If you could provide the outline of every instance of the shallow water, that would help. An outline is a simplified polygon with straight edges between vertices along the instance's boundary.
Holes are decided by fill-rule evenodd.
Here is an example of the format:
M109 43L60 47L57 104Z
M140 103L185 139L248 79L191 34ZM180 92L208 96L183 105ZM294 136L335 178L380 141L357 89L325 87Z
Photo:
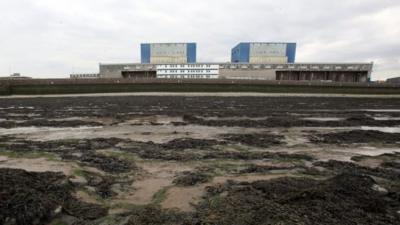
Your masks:
M374 117L375 120L383 121L392 120L400 120L400 117Z
M387 133L400 133L400 127L376 127L362 126L361 129L364 130L368 130L379 131Z
M192 125L184 126L162 125L158 126L144 125L137 125L133 126L129 125L118 125L116 126L93 127L85 126L75 128L69 127L65 128L43 127L21 127L8 129L0 128L0 135L17 135L30 140L46 141L68 139L82 139L105 138L128 138L135 141L144 141L142 142L152 141L156 143L164 143L179 138L213 139L218 138L218 135L232 133L249 133L265 131L265 129L246 128L236 127L223 128Z
M84 126L76 128L70 127L63 128L59 127L37 127L33 126L31 127L20 127L7 129L5 128L0 128L0 135L12 135L23 134L33 136L43 134L41 135L57 134L57 133L61 135L66 134L70 134L70 135L79 137L79 132L85 132L92 131L97 129L101 129L103 127L94 127ZM65 139L61 137L56 139Z
M345 118L329 117L309 117L307 118L302 118L303 120L316 121L320 121L324 122L329 121L340 121L345 120Z
M400 109L364 109L361 111L374 112L400 112Z
M270 117L251 117L244 116L240 117L198 117L205 120L217 120L224 121L229 120L227 121L232 120L238 120L236 121L245 120L256 120L254 121L265 120L269 118Z

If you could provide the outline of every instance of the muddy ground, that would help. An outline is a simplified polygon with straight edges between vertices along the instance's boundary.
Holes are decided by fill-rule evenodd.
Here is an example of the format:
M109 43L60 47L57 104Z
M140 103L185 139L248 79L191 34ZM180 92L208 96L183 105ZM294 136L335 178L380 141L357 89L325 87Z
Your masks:
M400 224L400 98L270 97L203 97L111 96L103 97L28 98L0 99L0 224L43 224L54 225L91 224L95 225L122 224L311 224Z

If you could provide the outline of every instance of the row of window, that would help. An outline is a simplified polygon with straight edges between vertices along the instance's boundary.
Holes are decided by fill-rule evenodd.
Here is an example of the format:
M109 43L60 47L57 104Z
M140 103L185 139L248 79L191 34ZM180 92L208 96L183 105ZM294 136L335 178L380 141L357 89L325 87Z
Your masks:
M162 67L177 68L187 68L185 67L194 68L209 68L212 66L210 65L197 65L199 64L193 65L187 64L184 64L180 65L161 65Z
M158 70L158 72L163 73L179 73L177 72L184 73L211 73L211 70Z
M97 74L74 74L69 77L74 78L87 78L85 77L90 78L99 77L99 75Z
M156 51L158 52L155 52L151 55L155 56L153 55L165 55L167 56L179 54L179 55L183 55L186 53L183 51L170 51L166 52L160 51Z
M208 75L168 75L164 76L158 76L158 78L162 78L175 79L216 79L217 77L216 75L215 77Z

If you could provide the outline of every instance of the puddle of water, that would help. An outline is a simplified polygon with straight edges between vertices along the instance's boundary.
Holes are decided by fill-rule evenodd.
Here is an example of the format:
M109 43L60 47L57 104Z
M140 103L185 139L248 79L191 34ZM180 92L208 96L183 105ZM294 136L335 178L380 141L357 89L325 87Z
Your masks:
M173 122L184 122L182 117L172 117L160 115L154 115L156 116L151 116L139 117L131 119L120 124L121 125L136 125L155 124L160 124L165 125L170 124Z
M339 161L354 162L350 159L354 156L362 155L367 156L376 156L388 153L400 152L400 148L381 148L371 147L367 147L353 148L330 148L326 149L316 148L304 150L293 150L292 153L298 153L307 154L312 156L316 158L316 160L323 161L335 160Z
M328 117L310 117L308 118L301 118L304 120L315 121L319 121L323 122L328 121L341 121L345 119L345 118Z
M66 118L59 118L49 119L49 121L74 121L78 120L79 121L92 122L96 122L101 123L108 126L115 123L116 121L117 120L111 117L92 118L88 117L68 117Z
M47 135L54 134L52 133L56 134L58 133L62 135L63 134L68 134L74 136L79 137L79 132L81 132L88 131L89 133L94 130L104 128L102 127L94 127L84 126L75 128L69 127L65 128L49 127L36 127L32 126L34 127L20 127L7 129L3 128L0 128L0 135L9 135L24 134L28 134L33 135L33 136L42 134L45 138ZM63 139L62 136L60 137L55 139L55 140L59 139Z
M395 120L400 120L400 117L374 117L374 119L380 121Z
M10 109L35 109L35 107L27 106L29 107L20 107L10 106L12 107L1 108L0 106L0 110L4 110L5 108L5 110Z
M40 116L40 114L32 113L24 114L26 113L8 113L7 116L12 117L21 117L25 116L30 117L36 117Z
M346 150L328 149L330 150L322 149L313 149L315 150L311 150L304 152L307 154L313 156L316 160L321 161L325 161L334 160L341 161L350 162L352 161L351 158L356 155L356 154L351 151L353 150Z
M364 109L361 111L374 112L400 112L400 109Z
M141 141L143 142L152 141L156 143L164 143L179 138L213 139L222 134L233 133L251 133L263 131L259 129L234 127L224 128L192 125L186 126L176 126L170 125L156 126L144 125L132 126L128 125L122 126L89 127L69 128L32 127L23 127L8 129L0 129L0 135L19 135L23 138L34 140L47 141L65 139L76 139L109 138L113 137L118 138L128 138L135 141Z
M379 131L387 133L400 133L400 127L376 127L362 126L361 128L362 130L366 130Z
M218 120L222 121L231 120L252 120L259 121L268 119L268 117L251 117L244 116L240 117L198 117L205 120Z
M383 154L392 153L400 153L400 148L374 148L370 147L372 148L355 149L353 152L356 154L370 156L378 156Z
M84 121L88 119L87 117L71 117L67 118L63 118L49 119L49 121L62 121L60 122L65 121L73 121L77 120Z

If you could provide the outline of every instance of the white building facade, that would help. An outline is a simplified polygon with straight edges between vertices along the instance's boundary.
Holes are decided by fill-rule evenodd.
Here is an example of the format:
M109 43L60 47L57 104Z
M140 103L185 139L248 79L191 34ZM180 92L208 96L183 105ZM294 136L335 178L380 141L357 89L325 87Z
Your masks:
M157 78L164 79L219 79L219 64L165 64L156 66Z

